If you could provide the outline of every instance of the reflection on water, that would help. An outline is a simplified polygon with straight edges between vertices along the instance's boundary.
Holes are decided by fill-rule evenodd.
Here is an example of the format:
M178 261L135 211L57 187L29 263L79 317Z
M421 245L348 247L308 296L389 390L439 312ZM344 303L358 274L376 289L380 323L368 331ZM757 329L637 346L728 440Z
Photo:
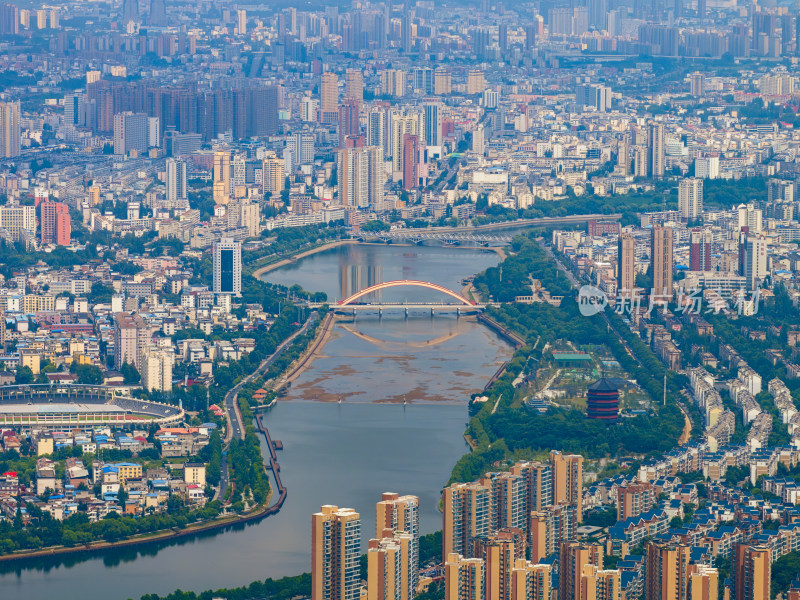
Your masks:
M310 256L266 274L264 280L288 286L296 284L309 291L325 291L330 301L342 300L367 287L381 282L408 279L433 282L459 292L461 288L461 280L496 264L500 259L492 250L431 247L368 245L353 244L336 247ZM365 297L364 301L442 301L442 295L432 291L416 288L394 288Z
M488 329L477 325L473 316L457 318L453 315L441 315L406 319L401 312L387 313L380 319L374 316L341 319L335 322L329 339L321 352L292 384L284 397L288 400L306 400L358 402L453 402L464 405L472 393L480 391L498 367L511 354L508 346ZM470 369L463 368L466 361Z

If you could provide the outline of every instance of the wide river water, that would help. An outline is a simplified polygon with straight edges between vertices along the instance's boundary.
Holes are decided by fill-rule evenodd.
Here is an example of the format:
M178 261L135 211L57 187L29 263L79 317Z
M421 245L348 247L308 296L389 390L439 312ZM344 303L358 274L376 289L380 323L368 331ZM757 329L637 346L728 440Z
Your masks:
M436 503L453 465L467 449L462 437L468 417L466 403L470 393L480 390L501 363L511 356L511 348L472 318L420 315L405 319L401 313L338 320L320 354L294 382L285 399L268 412L265 420L274 439L282 439L285 449L279 453L282 479L289 493L281 513L253 525L183 541L153 545L141 550L118 550L97 556L0 564L0 597L40 600L129 599L148 593L164 594L177 589L200 591L247 584L255 580L310 571L310 517L323 503L352 507L361 512L364 541L375 534L375 504L384 490L420 496L422 532L427 533L442 527ZM327 293L331 302L377 282L405 279L430 281L460 291L462 279L499 262L496 253L475 249L359 245L338 247L305 258L264 276L269 281ZM383 291L382 301L446 301L443 295L410 287Z

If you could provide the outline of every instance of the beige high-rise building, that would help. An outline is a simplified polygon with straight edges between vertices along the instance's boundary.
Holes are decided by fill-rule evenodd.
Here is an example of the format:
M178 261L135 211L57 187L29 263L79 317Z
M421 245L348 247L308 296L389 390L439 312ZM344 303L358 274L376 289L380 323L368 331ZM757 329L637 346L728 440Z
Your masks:
M274 156L263 158L262 165L262 188L265 195L268 191L273 199L281 193L284 188L285 182L285 163L284 159Z
M120 369L124 363L130 364L139 370L142 364L142 356L146 348L150 346L152 335L152 329L144 320L141 315L128 312L121 312L114 315L115 320L114 339L114 346L115 368Z
M483 544L483 557L485 572L485 600L512 600L512 570L517 558L513 539L496 537Z
M20 122L20 101L13 102L0 102L0 157L5 158L13 158L19 156L20 152L21 137Z
M703 206L703 180L698 178L684 178L679 183L679 209L683 218L689 221L694 221L702 216Z
M552 469L553 485L553 504L566 503L576 507L576 515L578 523L582 522L583 480L582 468L583 464L583 456L566 454L556 451L551 451L549 456Z
M424 136L423 123L424 118L422 113L418 112L413 112L404 115L392 113L390 124L390 142L392 161L392 171L395 173L403 171L404 165L404 147L405 133L414 136L421 140Z
M4 206L0 206L0 228L5 229L14 240L19 240L23 234L23 230L32 235L36 233L36 210L35 206L14 204L10 202Z
M656 297L660 297L659 302L666 303L673 293L673 270L674 265L673 242L673 232L672 227L653 226L651 233L651 241L650 264L653 287L652 292Z
M320 92L320 110L323 122L325 119L325 114L338 113L338 76L334 73L330 72L326 72L321 75Z
M412 600L414 588L411 584L412 576L417 575L416 569L412 563L412 557L413 535L406 533L398 532L387 529L382 533L380 539L370 539L367 555L367 595L366 600Z
M407 72L397 69L387 69L381 72L381 91L383 95L401 97L405 96L407 87Z
M261 211L258 202L251 202L247 200L242 200L238 205L239 226L248 229L248 237L258 237L261 232L260 219L261 221Z
M555 506L545 508L540 511L531 511L529 530L530 554L531 561L537 562L551 555L558 550L562 542L574 539L577 525L576 507L568 504L560 504Z
M598 569L602 569L603 563L603 546L599 544L584 544L577 542L562 542L560 547L559 564L559 600L582 600L581 591L583 587L584 568L588 565L592 565Z
M324 505L319 512L312 514L312 600L359 600L361 583L360 574L360 515L352 509L339 507L332 505Z
M364 100L364 83L362 70L356 69L347 69L345 76L345 97L356 101L360 104L362 104Z
M159 349L152 347L148 347L142 352L141 377L142 386L149 391L157 391L170 392L172 388L172 375L174 360L174 355L172 351L164 349Z
M512 597L515 600L549 600L552 595L552 566L543 564L537 564L521 559L515 561L512 573Z
M716 600L718 597L719 574L717 569L702 564L694 565L694 570L691 575L690 584L690 600Z
M574 600L619 600L621 592L620 583L620 571L616 570L603 570L592 564L588 564L583 566L581 574L580 587L580 595L574 597Z
M381 500L376 505L376 538L387 537L385 532L402 533L410 536L410 542L409 576L403 580L406 588L403 598L413 598L419 578L419 501L418 496L408 495L401 496L396 493L388 492L382 494Z
M528 490L526 486L526 480L523 476L507 472L492 474L492 477L485 478L480 482L492 488L492 530L496 531L502 528L513 528L526 529L528 518L527 502Z
M442 69L437 69L434 74L434 94L438 96L451 94L452 90L451 76L450 73Z
M687 600L688 592L690 549L689 545L661 544L651 542L646 546L645 583L645 600Z
M646 178L648 175L648 150L643 146L636 146L634 149L634 177L641 178Z
M247 14L245 9L237 9L237 27L239 35L246 35L247 31Z
M618 243L617 276L617 289L618 295L630 292L635 289L635 256L634 252L635 246L635 237L630 234L624 233L619 236Z
M734 600L769 600L771 596L771 550L765 546L752 546L745 544L737 544L734 549L732 572L734 588Z
M216 204L227 204L230 200L232 188L231 187L231 172L230 153L227 151L218 151L214 153L213 176L213 198Z
M456 553L445 554L445 600L485 600L484 592L485 588L484 580L485 576L484 561L479 558L466 558Z
M533 511L539 511L552 504L552 467L548 464L543 463L536 461L526 461L516 463L509 471L514 474L525 477L527 490L526 515Z
M664 125L659 123L654 123L649 126L648 135L648 176L652 178L660 178L665 176L666 162L665 154L666 146Z
M483 94L486 88L485 78L484 74L481 70L473 69L468 72L467 87L467 94L473 95L474 94Z
M443 492L443 556L448 556L453 553L467 555L472 542L476 537L489 535L491 526L491 489L487 486L476 483L458 483L445 488Z

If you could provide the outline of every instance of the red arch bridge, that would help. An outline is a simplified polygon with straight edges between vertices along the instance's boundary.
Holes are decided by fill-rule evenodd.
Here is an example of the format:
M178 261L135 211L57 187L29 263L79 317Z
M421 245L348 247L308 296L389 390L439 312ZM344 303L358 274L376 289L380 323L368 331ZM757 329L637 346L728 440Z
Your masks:
M450 311L459 314L480 312L484 310L487 305L474 303L451 290L443 286L425 281L411 280L396 280L376 284L363 289L347 298L330 305L333 312L342 313L365 311L378 312L379 316L386 310L404 310L406 314L410 311L430 310L431 314L435 312L443 312ZM408 302L362 302L361 299L375 292L396 287L414 287L436 291L446 296L448 301L438 302L420 302L416 301ZM319 306L319 304L311 304L311 306Z

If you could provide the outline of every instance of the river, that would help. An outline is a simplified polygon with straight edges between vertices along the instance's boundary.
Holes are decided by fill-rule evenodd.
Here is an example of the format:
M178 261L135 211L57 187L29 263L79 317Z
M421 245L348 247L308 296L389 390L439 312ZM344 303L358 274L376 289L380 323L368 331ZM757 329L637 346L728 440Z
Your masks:
M310 515L324 503L352 507L361 512L364 540L375 534L375 504L384 490L419 495L422 532L430 532L442 527L436 502L454 463L467 449L462 437L467 420L466 400L469 393L481 388L512 350L494 334L470 318L389 315L339 320L317 359L295 380L285 400L269 411L265 420L274 439L281 439L285 448L278 456L288 496L282 512L257 524L177 542L156 544L143 550L117 550L99 556L0 564L0 589L3 597L23 597L27 600L81 600L88 598L123 600L147 593L164 594L177 589L198 591L242 585L258 579L296 574L310 570ZM266 280L326 292L331 299L342 297L373 283L397 279L421 279L459 290L462 279L498 262L496 253L475 249L423 248L390 246L343 246L305 258L265 276ZM442 300L430 291L403 288L384 292L383 300ZM343 403L316 401L331 400L342 396Z

